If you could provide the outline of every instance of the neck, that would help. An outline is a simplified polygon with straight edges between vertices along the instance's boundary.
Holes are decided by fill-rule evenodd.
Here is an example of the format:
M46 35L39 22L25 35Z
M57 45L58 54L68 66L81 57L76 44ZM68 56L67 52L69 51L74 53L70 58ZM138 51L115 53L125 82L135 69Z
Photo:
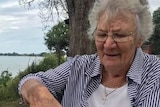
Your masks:
M105 86L111 88L118 88L124 85L124 83L125 85L127 81L126 80L126 74L120 74L122 75L118 74L114 74L114 75L108 72L102 72L102 79L101 83Z

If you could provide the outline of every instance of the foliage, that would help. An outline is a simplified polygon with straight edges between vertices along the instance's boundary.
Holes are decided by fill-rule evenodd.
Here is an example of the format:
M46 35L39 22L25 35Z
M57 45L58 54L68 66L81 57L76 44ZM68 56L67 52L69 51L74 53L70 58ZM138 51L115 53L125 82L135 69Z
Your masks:
M154 24L159 23L160 23L160 6L158 9L154 11L153 16L153 20Z
M52 27L52 29L48 31L48 34L47 32L45 39L44 37L45 43L47 46L49 50L55 50L57 53L59 50L59 48L62 52L63 50L67 51L69 43L69 36L68 31L69 33L68 28L68 26L63 22L62 22L57 25Z
M67 25L63 22L59 23L58 25L54 26L53 26L51 30L49 30L44 39L45 40L45 44L46 44L49 50L54 51L55 51L56 54L58 58L58 62L60 65L61 56L65 54L64 53L68 51L69 40L69 36L68 32L69 33L68 29L68 25Z
M19 97L19 95L17 90L18 84L20 80L21 79L26 75L30 73L35 73L41 71L45 71L51 68L56 68L54 67L58 66L57 58L55 54L49 54L47 55L46 55L42 61L37 64L34 62L23 71L20 72L16 77L12 78L10 73L7 71L2 72L0 79L0 107L1 107L2 102L9 102L17 100ZM65 60L64 56L61 61L62 64Z
M26 74L31 73L35 73L41 71L45 71L49 69L54 68L59 65L57 59L58 59L55 54L51 54L46 56L45 57L38 65L34 62L30 65L32 66L29 66L25 71L28 73ZM61 62L62 63L66 60L64 58L60 58L62 59Z
M0 76L0 88L2 86L6 87L7 86L7 82L11 80L11 78L12 74L10 73L8 72L10 71L3 71Z
M10 90L10 86L9 88L11 81L12 83L12 79L13 80L11 76L12 76L10 72L9 74L9 71L3 71L0 76L0 101L5 99L10 100L10 96L14 95L13 94L12 92L14 92L11 88Z
M46 56L45 56L44 60L41 62L40 62L38 66L39 70L41 70L45 71L51 68L55 68L56 67L60 64L61 64L65 61L66 61L65 57L63 56L61 56L61 59L59 64L58 62L57 58L58 59L56 55L55 54L51 54Z
M91 6L92 8L93 4L93 2L96 0L42 0L37 3L36 0L26 1L28 0L18 0L21 1L21 4L28 4L28 6L31 6L32 3L41 4L43 6L39 5L40 10L44 11L45 12L46 10L46 13L40 16L47 16L49 17L45 18L45 21L43 21L44 17L41 17L42 21L42 23L44 22L53 22L52 26L53 25L55 24L53 20L51 21L50 18L55 20L56 19L57 19L54 13L55 11L56 10L57 10L56 13L60 14L58 19L61 19L61 14L62 16L65 9L66 14L64 15L66 16L63 20L69 18L69 28L70 34L69 49L68 56L73 57L78 54L80 55L87 54L91 54L96 52L96 49L94 45L94 42L89 40L87 34L87 30L89 26L88 19L88 14ZM58 22L57 20L56 23Z
M158 54L156 55L160 54L160 6L155 12L154 10L153 17L153 22L155 25L154 33L150 39L150 43L152 44L153 48L152 52L153 50L153 54Z
M40 11L39 15L42 21L43 26L44 24L44 29L45 29L50 25L56 24L55 23L55 22L64 20L64 18L68 18L68 10L66 0L39 0L41 1L33 0L18 0L20 5L23 6L28 7L30 9L34 4L35 2L36 6L37 4ZM59 16L56 18L54 17Z

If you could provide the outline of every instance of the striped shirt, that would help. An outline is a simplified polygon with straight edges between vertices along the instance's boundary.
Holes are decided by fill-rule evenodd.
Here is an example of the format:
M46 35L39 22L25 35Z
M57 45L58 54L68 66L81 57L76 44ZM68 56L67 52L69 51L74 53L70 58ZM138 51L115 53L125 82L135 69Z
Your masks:
M95 90L99 87L101 79L101 73L100 62L99 58L97 54L91 54L93 55L89 55L75 56L73 59L66 62L54 69L51 69L45 72L39 72L34 74L30 74L26 76L20 81L19 86L19 94L21 94L21 88L25 81L32 78L36 79L42 82L62 105L64 107L88 107L87 99L88 101L88 99ZM142 52L141 48L138 48L136 52L134 60L130 68L126 77L128 81L128 91L129 97L132 107L160 107L160 59L157 57L153 55L149 55L145 53Z

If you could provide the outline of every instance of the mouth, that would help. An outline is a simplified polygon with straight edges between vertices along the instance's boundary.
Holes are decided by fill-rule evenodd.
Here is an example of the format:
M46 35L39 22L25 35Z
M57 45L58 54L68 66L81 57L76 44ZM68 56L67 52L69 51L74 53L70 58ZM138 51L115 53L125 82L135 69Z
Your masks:
M107 56L111 56L112 57L120 55L118 54L104 54Z
M104 58L106 58L112 60L119 58L119 55L121 54L110 54L106 53L108 54L104 54Z

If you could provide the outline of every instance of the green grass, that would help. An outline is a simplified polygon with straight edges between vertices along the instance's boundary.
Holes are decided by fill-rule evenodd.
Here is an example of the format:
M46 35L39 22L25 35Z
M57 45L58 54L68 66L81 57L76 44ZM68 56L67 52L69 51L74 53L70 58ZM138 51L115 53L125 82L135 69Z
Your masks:
M19 104L19 100L15 101L7 102L0 102L0 107L30 107L24 104Z

